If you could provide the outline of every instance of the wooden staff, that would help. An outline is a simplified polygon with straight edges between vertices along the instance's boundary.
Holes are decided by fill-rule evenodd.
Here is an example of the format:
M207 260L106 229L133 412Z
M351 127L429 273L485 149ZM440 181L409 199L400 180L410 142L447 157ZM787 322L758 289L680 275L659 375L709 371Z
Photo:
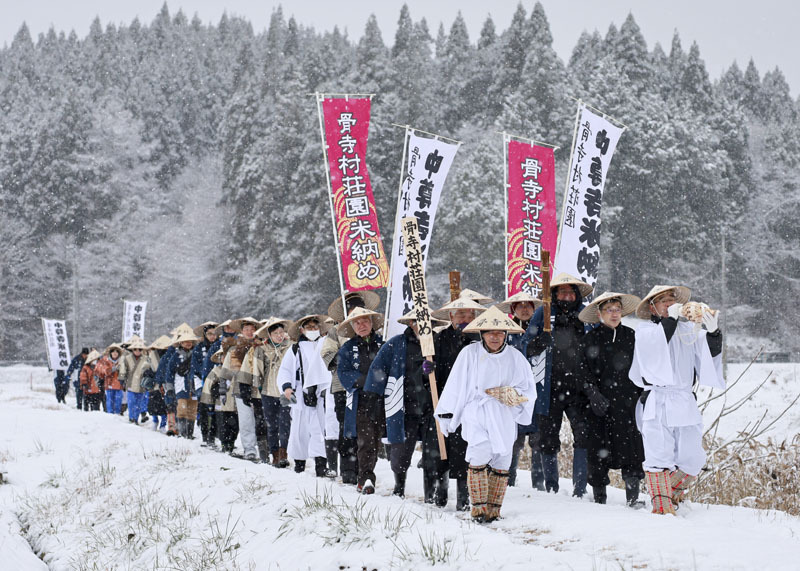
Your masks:
M546 250L542 250L542 263L541 267L543 279L543 315L544 319L543 328L544 332L551 332L551 320L550 316L551 306L550 270L550 252Z
M407 217L402 219L401 225L406 249L406 264L409 275L418 327L421 352L426 360L433 362L435 353L425 278L421 263L422 258L418 228L418 222L416 217ZM434 416L441 460L447 460L447 454L444 436L441 430L438 419ZM435 372L430 372L429 381L432 403L434 411L438 405L438 388L436 382ZM460 273L450 271L451 297L453 290L453 276L456 275L456 285L460 284Z
M460 278L461 276L459 271L449 271L450 297L450 302L458 299L461 293Z

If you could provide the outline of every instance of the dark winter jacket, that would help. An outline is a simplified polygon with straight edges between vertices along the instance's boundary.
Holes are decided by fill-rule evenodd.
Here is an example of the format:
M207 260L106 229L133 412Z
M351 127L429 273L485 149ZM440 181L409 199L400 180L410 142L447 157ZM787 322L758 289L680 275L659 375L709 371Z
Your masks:
M221 346L223 339L234 336L236 334L223 332L214 343L212 343L208 349L203 361L202 372L202 377L204 381L208 373L217 365L210 360L213 355Z
M635 407L642 390L629 380L628 374L633 358L636 333L630 328L620 324L615 330L602 324L585 335L582 340L579 374L584 385L583 392L590 397L596 390L610 402L603 417L591 412L590 424L593 428L589 433L590 449L597 451L604 449L610 453L609 466L614 469L641 464L644 458L641 436L635 423Z
M83 368L85 359L83 354L80 353L72 359L68 368L65 374L67 378L71 378L73 372L78 372L78 376L74 382L75 386L78 386L80 380L79 377L81 369Z
M204 364L206 357L212 355L210 348L214 345L205 338L202 341L196 344L191 353L190 378L194 384L196 378L198 387L193 390L195 397L199 399L202 391L202 387L205 376Z
M366 381L370 366L376 357L383 343L382 337L374 332L370 335L368 343L364 338L356 336L344 343L340 349L338 355L337 373L340 381L348 394L348 402L345 411L344 429L346 438L357 438L356 427L356 415L362 390ZM374 402L375 407L380 403Z
M385 399L387 440L392 444L405 442L405 416L410 408L422 407L423 414L433 415L428 377L422 373L421 366L423 360L418 340L412 329L407 328L403 334L395 336L382 346L375 359L370 366L364 389L365 393L374 393Z
M166 384L174 382L175 399L189 399L193 391L193 384L190 376L191 358L191 352L177 346L167 365L164 377Z
M451 325L434 335L435 361L435 374L440 393L443 390L456 359L461 350L471 343L479 340L478 334L465 334L460 329L456 329Z

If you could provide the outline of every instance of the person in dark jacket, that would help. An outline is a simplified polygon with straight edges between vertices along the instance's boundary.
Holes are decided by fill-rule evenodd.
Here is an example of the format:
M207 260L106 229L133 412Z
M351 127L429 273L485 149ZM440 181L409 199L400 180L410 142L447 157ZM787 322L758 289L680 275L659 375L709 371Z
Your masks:
M55 394L57 402L66 404L65 398L69 388L69 379L66 375L64 370L56 370L54 378Z
M587 456L588 438L586 420L589 410L589 403L578 375L580 347L586 328L578 316L584 306L581 300L592 292L592 287L579 279L562 272L551 281L551 292L554 302L551 307L551 332L545 332L543 325L543 308L537 309L529 325L529 331L533 337L527 348L528 356L534 358L545 353L545 393L549 387L548 409L546 413L537 412L537 420L540 432L540 442L546 491L557 493L559 488L557 455L560 448L560 430L564 414L569 420L574 439L573 450L573 495L580 498L585 495L588 475ZM536 381L541 381L536 373Z
M197 401L194 397L193 383L190 376L191 360L191 353L195 344L202 340L195 336L192 328L185 324L179 326L172 343L175 350L167 365L164 377L168 385L172 382L172 391L176 402L177 430L177 435L189 439L193 439L193 431L197 413Z
M394 495L404 497L408 470L418 441L422 441L422 461L423 477L431 481L436 479L442 471L436 424L433 414L433 407L429 376L422 371L424 359L421 349L415 312L412 310L397 321L407 326L403 333L393 337L382 346L370 367L363 393L374 393L387 401L386 432L390 447L390 460L395 479ZM445 325L441 320L432 320L432 326Z
M205 359L210 356L210 349L217 339L216 327L220 324L212 321L208 321L194 328L194 335L203 339L192 349L190 375L194 385L195 393L198 398L201 393L206 374L205 367ZM215 442L216 428L213 406L198 402L198 416L197 421L200 427L204 447L213 446Z
M86 358L90 352L88 348L82 348L81 352L72 359L65 375L68 381L72 378L73 373L77 373L77 374L73 381L73 386L75 390L77 409L83 409L83 392L80 388L80 380L79 376L84 364Z
M434 370L440 395L442 394L456 359L463 348L480 340L479 334L466 334L462 331L480 313L487 309L470 298L459 298L432 312L432 316L438 319L449 320L451 325L440 331L434 336L435 361L432 367L429 360L423 365L425 373L429 373ZM446 447L447 457L446 466L439 473L436 479L424 482L425 495L426 501L442 506L447 505L449 479L456 479L456 510L465 511L470 508L467 475L468 464L466 460L467 443L462 437L460 427L446 437Z
M602 324L584 335L581 351L580 375L584 384L583 389L589 400L592 414L587 415L588 439L588 482L592 489L595 503L605 504L607 497L608 473L610 469L620 469L625 483L627 504L632 507L641 507L645 504L638 500L640 483L644 476L643 466L644 454L641 435L635 423L635 407L642 390L629 380L628 375L634 354L635 338L634 330L622 324L622 318L635 310L640 299L633 295L611 292L607 292L594 299L578 316L586 324Z
M351 311L347 318L337 328L338 335L350 339L339 349L337 371L340 382L348 392L348 405L345 415L345 436L351 438L355 436L357 440L358 473L357 482L358 491L364 494L372 494L375 490L376 476L374 470L378 456L378 451L385 428L385 414L382 396L373 392L367 393L363 392L369 369L383 343L382 337L374 331L383 326L383 317L376 312L357 307Z
M545 491L539 433L535 410L529 423L518 425L518 434L513 447L511 465L509 469L509 475L508 486L516 486L516 474L520 454L527 440L531 450L531 463L530 468L532 487L541 491ZM534 361L527 357L527 347L532 337L528 327L536 309L542 305L542 301L524 292L520 292L497 304L497 308L505 313L513 315L513 321L526 331L522 334L508 333L507 343L521 352L531 363L533 369ZM543 383L536 383L537 399L544 389Z

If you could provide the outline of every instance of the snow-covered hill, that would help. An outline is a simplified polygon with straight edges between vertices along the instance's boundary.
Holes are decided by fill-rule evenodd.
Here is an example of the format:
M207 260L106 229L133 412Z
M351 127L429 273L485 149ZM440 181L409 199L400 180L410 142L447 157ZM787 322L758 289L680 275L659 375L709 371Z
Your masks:
M570 483L563 480L561 493L553 496L531 490L522 474L522 487L508 490L501 522L476 526L451 503L443 510L422 504L421 471L411 467L408 496L404 501L391 496L392 477L387 461L379 460L377 495L363 498L351 487L314 478L310 470L303 475L243 461L200 447L200 442L174 439L101 412L87 413L54 402L50 375L41 368L13 367L0 369L0 459L10 483L0 486L0 567L8 569L358 569L418 568L587 569L796 569L800 548L800 519L781 512L687 503L674 518L626 508L622 490L610 490L608 506L569 497ZM775 383L768 382L758 397L737 412L739 421L765 407L776 410L795 390L794 365L758 365L742 382L753 384L775 367ZM774 427L777 439L797 431L798 415L795 411ZM726 422L737 424L733 414Z

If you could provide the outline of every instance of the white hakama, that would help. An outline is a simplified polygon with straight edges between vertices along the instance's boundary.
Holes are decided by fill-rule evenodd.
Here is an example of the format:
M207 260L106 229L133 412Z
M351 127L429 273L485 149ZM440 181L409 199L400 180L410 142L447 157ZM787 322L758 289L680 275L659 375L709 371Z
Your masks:
M473 467L488 464L498 470L509 470L511 461L513 445L517 435L517 423L531 417L536 396L535 384L530 365L520 352L507 345L498 353L489 353L479 341L465 347L459 354L451 371L435 412L445 436L462 426L462 436L467 443L466 459ZM511 386L520 394L528 398L527 402L511 407L486 394L485 390L501 386ZM452 418L441 418L443 414L452 414Z
M680 469L688 475L697 476L705 463L706 457L702 444L703 421L692 390L695 372L701 385L725 389L721 366L721 355L712 358L706 337L707 332L688 322L678 322L675 332L668 344L663 326L647 321L637 328L633 362L628 377L638 386L649 392L645 404L638 402L636 410L637 424L642 434L645 454L644 471L651 472Z

